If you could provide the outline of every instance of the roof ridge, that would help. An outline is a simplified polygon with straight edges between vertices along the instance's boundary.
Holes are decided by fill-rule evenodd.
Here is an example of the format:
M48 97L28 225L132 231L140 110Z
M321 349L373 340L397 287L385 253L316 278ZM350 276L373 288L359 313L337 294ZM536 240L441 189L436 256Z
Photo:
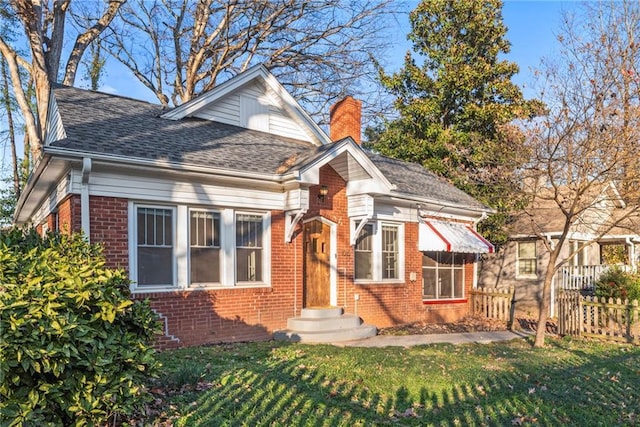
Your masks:
M108 96L127 100L136 102L148 105L153 107L165 109L171 109L171 107L165 107L161 104L143 100L129 96L97 90L66 85L56 83L51 86L55 90L60 89L69 89Z

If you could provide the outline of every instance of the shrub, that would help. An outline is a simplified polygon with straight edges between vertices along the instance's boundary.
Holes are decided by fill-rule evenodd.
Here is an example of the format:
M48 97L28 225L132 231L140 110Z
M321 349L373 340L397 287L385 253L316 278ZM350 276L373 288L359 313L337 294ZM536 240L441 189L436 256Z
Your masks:
M619 298L622 300L627 299L631 300L636 299L640 299L640 275L629 273L619 268L614 266L603 273L595 285L595 295L599 298Z
M157 318L146 302L130 300L129 281L123 271L106 268L100 247L88 244L80 235L68 236L53 234L41 239L34 230L22 231L14 229L0 234L0 415L12 425L86 425L103 424L118 414L130 414L143 405L147 397L144 383L158 368L151 345L158 327Z

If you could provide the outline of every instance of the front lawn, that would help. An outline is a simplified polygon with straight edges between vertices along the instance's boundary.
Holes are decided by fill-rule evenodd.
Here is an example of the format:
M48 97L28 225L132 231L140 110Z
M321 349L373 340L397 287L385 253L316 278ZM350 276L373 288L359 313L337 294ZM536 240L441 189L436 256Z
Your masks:
M554 425L637 425L640 421L640 347L565 339L548 339L547 349L533 349L530 343L522 340L486 345L438 345L409 348L342 348L325 345L286 344L277 342L224 345L164 352L159 355L164 369L161 378L152 387L157 400L150 410L144 425L209 426L272 426L443 425Z

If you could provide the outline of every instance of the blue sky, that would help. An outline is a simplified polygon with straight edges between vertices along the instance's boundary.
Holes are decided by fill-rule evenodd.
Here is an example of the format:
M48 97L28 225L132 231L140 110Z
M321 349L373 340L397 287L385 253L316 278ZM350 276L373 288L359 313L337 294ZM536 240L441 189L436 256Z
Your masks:
M520 66L520 72L514 80L519 85L524 88L527 97L533 97L532 93L528 90L531 79L530 68L538 66L541 58L545 56L552 56L557 44L555 36L559 27L561 10L574 7L580 4L576 1L522 0L505 0L503 10L503 18L508 29L507 38L512 43L512 49L507 58ZM123 67L111 61L106 75L103 79L102 91L116 93L153 102L158 102L156 98ZM407 16L400 18L398 31L393 35L393 48L389 50L385 63L389 64L389 72L402 65L405 52L412 47L406 39L406 35L410 29ZM403 9L412 10L417 6L418 1L411 0L404 3Z
M520 66L520 73L515 77L514 81L523 88L526 98L532 98L536 95L530 90L531 76L531 68L539 65L541 58L547 56L551 57L557 48L555 35L558 31L562 9L574 8L580 4L576 1L543 1L505 0L503 10L503 19L508 28L507 39L512 43L512 49L507 58ZM106 75L103 79L102 91L116 93L157 103L155 96L132 76L128 70L111 60ZM389 64L388 71L392 71L402 65L404 55L411 46L406 39L406 35L409 30L408 17L401 17L398 30L393 36L394 48L390 49L385 62ZM0 147L0 170L4 176L4 169L10 161L10 153L8 147ZM410 0L404 3L407 10L412 10L417 6L418 1Z

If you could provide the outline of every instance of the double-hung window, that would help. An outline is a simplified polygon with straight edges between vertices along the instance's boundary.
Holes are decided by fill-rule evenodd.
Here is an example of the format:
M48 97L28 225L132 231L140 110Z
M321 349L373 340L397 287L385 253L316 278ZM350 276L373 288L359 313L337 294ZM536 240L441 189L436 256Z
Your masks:
M129 245L131 249L129 266L133 283L132 290L140 291L186 289L192 288L246 286L268 286L270 278L270 214L266 212L242 212L231 209L211 209L182 205L168 206L131 203L129 212L130 224Z
M536 243L535 241L523 241L517 243L517 277L525 278L530 277L535 277L537 274L537 266Z
M464 293L465 271L465 255L456 253L448 252L429 251L423 253L423 299L428 300L461 299L465 297Z
M355 254L355 279L369 280L373 280L373 224L365 224L361 230L357 238L354 250Z
M235 223L236 235L236 282L263 282L263 216L252 214L237 214Z
M402 237L402 227L397 224L378 222L371 222L364 225L360 230L355 242L354 251L355 262L354 271L355 281L397 281L402 279ZM360 224L356 223L355 228Z
M215 284L220 282L221 232L221 218L218 212L191 210L190 215L190 281L191 285Z
M138 206L136 210L136 222L135 226L137 230L136 236L137 262L137 286L161 287L174 285L174 212L173 208L164 207Z

